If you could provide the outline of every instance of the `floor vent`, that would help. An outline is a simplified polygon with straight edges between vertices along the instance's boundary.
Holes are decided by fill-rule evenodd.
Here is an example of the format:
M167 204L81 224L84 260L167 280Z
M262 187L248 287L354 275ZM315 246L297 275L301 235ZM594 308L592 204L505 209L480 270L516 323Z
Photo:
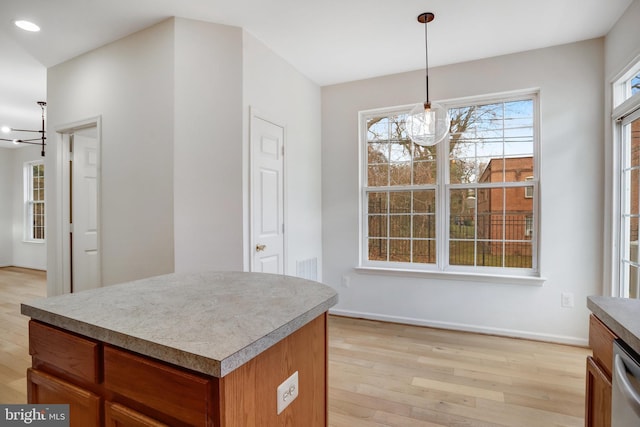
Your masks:
M317 267L318 262L316 257L296 262L296 276L306 279L311 280L317 280L318 276Z

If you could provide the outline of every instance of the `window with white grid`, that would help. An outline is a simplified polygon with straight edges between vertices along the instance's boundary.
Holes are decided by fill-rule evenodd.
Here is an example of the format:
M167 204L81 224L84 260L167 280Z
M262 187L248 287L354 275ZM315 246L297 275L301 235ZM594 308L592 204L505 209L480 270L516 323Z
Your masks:
M361 112L362 170L362 265L381 268L446 271L475 271L530 275L537 272L538 177L537 172L537 95L533 93L512 98L465 101L447 105L451 119L450 139L430 147L416 145L406 136L405 121L411 107Z
M41 160L34 162L29 162L25 164L25 171L24 175L25 179L25 239L29 241L43 241L45 238L45 187L44 164Z

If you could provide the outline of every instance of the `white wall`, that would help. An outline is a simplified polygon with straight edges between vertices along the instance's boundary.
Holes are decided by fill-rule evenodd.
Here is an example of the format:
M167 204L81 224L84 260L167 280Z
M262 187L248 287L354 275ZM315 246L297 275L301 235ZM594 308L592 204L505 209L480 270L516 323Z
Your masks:
M242 163L243 142L242 101L242 32L240 28L183 19L175 19L175 113L174 136L174 195L175 271L243 270L242 214L243 210Z
M173 218L174 47L173 20L168 20L145 30L48 69L48 118L47 129L49 141L45 166L54 182L47 195L48 235L48 294L59 292L60 276L61 237L57 229L59 210L58 198L63 184L60 175L62 155L56 129L73 122L97 116L102 117L100 190L101 202L99 213L101 224L102 280L106 285L174 271Z
M243 165L248 165L248 148L249 108L253 108L286 128L285 141L286 148L285 155L285 209L287 226L285 232L288 262L285 268L285 274L296 275L296 262L313 258L318 258L318 277L321 281L322 263L321 170L321 97L320 88L249 33L244 32L243 40L244 58L243 68L244 78L243 102L245 151ZM245 202L248 207L248 171L245 167ZM248 250L245 254L245 265L248 265L250 253ZM245 246L250 249L248 243L249 236L245 234ZM249 229L248 216L245 216L245 228Z
M24 242L25 215L24 200L24 166L25 162L37 160L42 160L40 146L26 146L13 150L13 169L12 173L13 193L12 201L13 215L13 243L12 260L11 265L21 267L42 270L46 270L47 266L46 257L46 243ZM48 184L45 180L45 196L48 190ZM47 173L45 168L45 178Z
M13 212L12 208L13 202L13 149L0 148L0 267L8 266L12 265L13 253Z
M603 117L605 125L604 161L605 167L604 184L605 192L604 241L608 255L605 251L605 259L603 271L603 294L608 295L617 295L617 289L615 289L615 280L610 253L616 250L613 238L615 232L610 225L614 223L612 216L613 206L613 166L615 153L613 145L613 131L611 118L613 101L612 90L612 83L619 78L621 73L625 71L627 67L640 60L640 4L640 0L635 0L607 35L605 39L604 80L603 79L605 97L604 102L605 107Z
M46 270L46 243L24 242L24 162L41 159L39 147L29 146L19 148L12 149L0 148L0 267L7 266L15 266L42 270Z
M101 208L103 281L105 285L173 271L240 270L248 267L247 229L248 207L248 113L250 105L277 119L283 118L287 130L286 179L288 274L295 274L295 260L317 257L321 261L320 88L251 36L236 27L175 18L49 69L49 133L63 125L96 116L101 116L102 132ZM46 165L57 179L57 191L47 200L51 205L50 224L56 224L59 208L56 204L61 185L59 173L62 155L59 148ZM60 246L60 237L50 232L52 253ZM51 273L50 294L60 278ZM49 260L50 268L58 268L58 254Z
M607 35L605 39L605 78L611 79L633 60L638 58L640 54L640 25L638 25L640 17L640 0L635 0L629 7ZM606 83L611 83L611 80Z
M587 343L587 321L586 296L601 292L602 257L603 149L603 39L597 39L578 43L430 69L430 92L432 100L456 98L532 88L540 88L541 130L541 275L547 278L543 286L481 283L456 279L450 280L379 274L357 273L359 240L358 231L358 111L421 102L424 94L424 70L322 88L322 165L324 280L339 290L340 300L335 312L359 316L580 344ZM561 308L561 292L572 292L575 297L575 308ZM342 275L350 276L350 288L340 286Z

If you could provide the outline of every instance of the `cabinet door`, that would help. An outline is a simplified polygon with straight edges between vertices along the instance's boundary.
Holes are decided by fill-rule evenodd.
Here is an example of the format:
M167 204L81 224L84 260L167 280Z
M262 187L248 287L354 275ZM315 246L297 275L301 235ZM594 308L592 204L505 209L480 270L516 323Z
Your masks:
M117 395L138 403L159 413L149 412L149 415L162 419L161 413L192 426L214 426L214 408L216 400L213 394L215 380L167 365L133 353L104 345L104 382L106 389Z
M611 381L603 370L595 361L592 357L587 357L586 387L586 396L585 427L610 427L611 423L611 398L612 388Z
M120 404L117 403L105 402L105 427L168 427L168 425L160 422Z
M95 394L46 373L33 369L28 369L27 376L28 403L35 404L70 404L70 427L76 427L100 426L101 422L101 398Z
M33 359L33 367L39 370L49 371L48 367L55 367L56 371L64 371L65 375L74 380L91 382L96 384L100 382L100 346L98 342L31 320L29 324L29 352Z
M601 367L608 377L611 377L613 360L613 342L618 337L610 330L595 316L591 313L590 317L589 334L589 345L593 351L593 358L597 364Z

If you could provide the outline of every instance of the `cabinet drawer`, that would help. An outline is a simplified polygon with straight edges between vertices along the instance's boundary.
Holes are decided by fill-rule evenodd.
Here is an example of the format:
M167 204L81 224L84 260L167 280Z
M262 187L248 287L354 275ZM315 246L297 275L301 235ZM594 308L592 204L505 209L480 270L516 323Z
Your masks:
M29 352L34 360L34 366L39 366L41 362L61 370L75 377L95 383L100 383L100 366L99 361L100 347L99 343L32 320L29 324Z
M593 357L602 367L609 378L611 378L612 371L613 351L613 341L618 337L610 330L595 316L591 313L590 317L589 334L589 344L593 352Z
M99 426L101 418L101 397L44 372L28 368L27 378L28 404L69 404L70 413L69 415L71 427L76 427Z
M166 424L162 423L125 406L116 403L106 402L105 405L105 427L170 427Z
M198 426L214 425L212 417L213 411L213 383L215 379L199 376L141 356L109 346L104 345L104 378L105 386L108 390L191 425Z

